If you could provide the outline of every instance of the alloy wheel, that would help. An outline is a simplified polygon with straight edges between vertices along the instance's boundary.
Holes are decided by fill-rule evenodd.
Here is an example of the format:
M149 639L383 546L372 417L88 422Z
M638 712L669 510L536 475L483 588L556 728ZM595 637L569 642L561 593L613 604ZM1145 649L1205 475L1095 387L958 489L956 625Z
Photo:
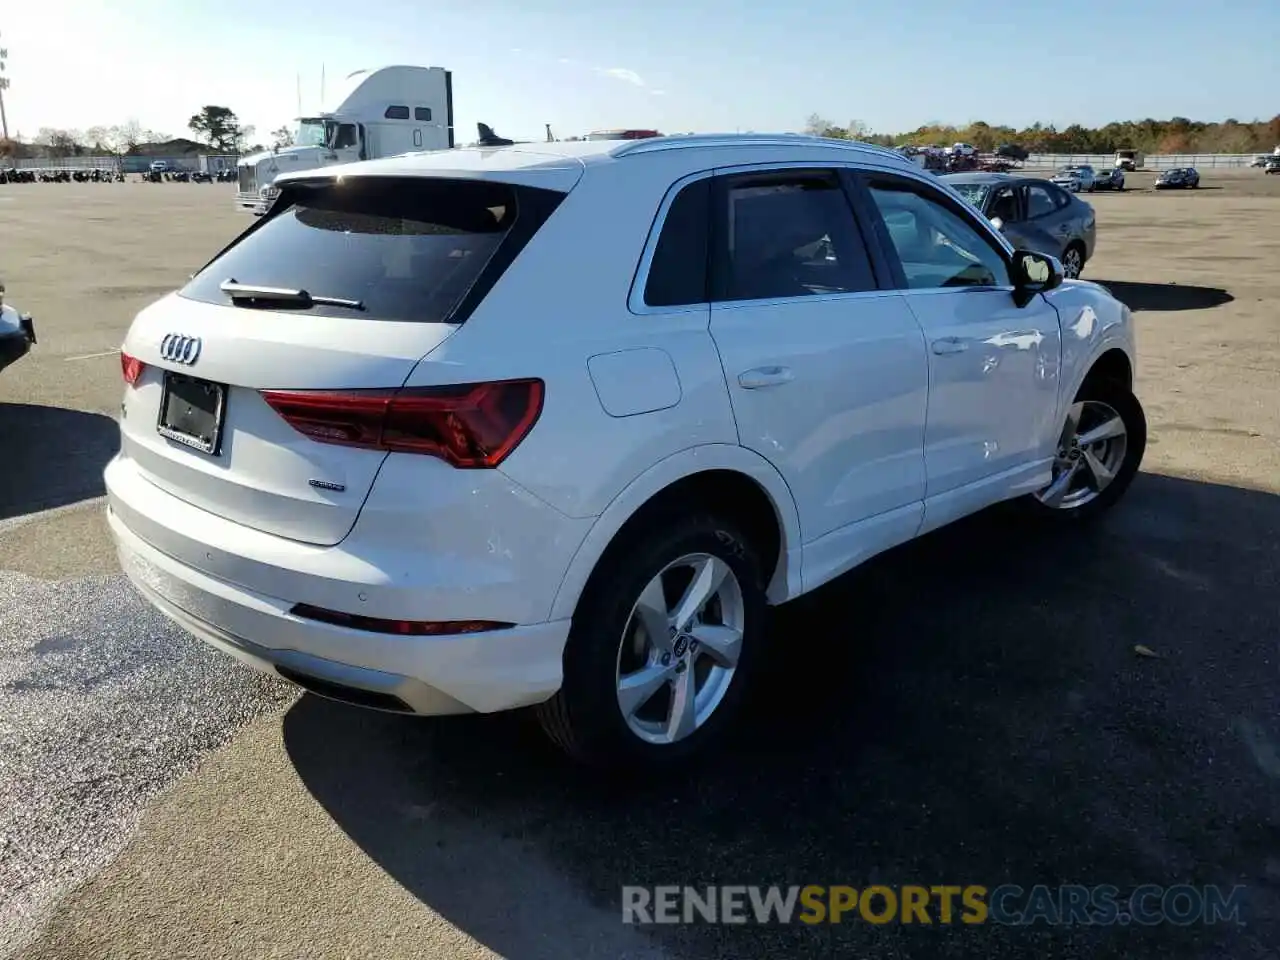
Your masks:
M1063 270L1064 276L1068 279L1077 279L1081 275L1083 264L1081 254L1077 248L1071 247L1064 252L1063 261Z
M1087 400L1075 403L1070 407L1053 466L1053 477L1049 485L1034 495L1042 504L1053 509L1071 510L1080 508L1096 499L1113 481L1121 469L1127 450L1127 431L1123 420L1113 407L1103 402Z
M704 553L686 555L669 564L649 581L632 608L619 647L616 675L618 705L630 730L639 738L652 744L671 744L686 738L704 725L722 702L738 667L746 623L746 610L742 588L730 567L717 557Z

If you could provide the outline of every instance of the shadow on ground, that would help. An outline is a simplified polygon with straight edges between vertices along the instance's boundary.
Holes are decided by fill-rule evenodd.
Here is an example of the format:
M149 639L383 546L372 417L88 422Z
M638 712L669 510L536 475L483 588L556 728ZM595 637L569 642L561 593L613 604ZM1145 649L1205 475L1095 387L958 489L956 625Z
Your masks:
M119 449L119 429L116 421L105 415L54 407L13 403L0 403L0 520L42 510L68 505L105 494L102 470Z
M1214 308L1232 302L1235 297L1224 289L1191 285L1097 280L1133 311L1150 311L1165 312Z
M790 884L1112 884L1244 884L1243 925L1060 927L873 925L855 919L833 927L696 925L646 927L658 943L680 957L1153 957L1270 957L1280 915L1280 759L1280 687L1277 664L1280 496L1143 473L1122 505L1098 527L1040 532L1005 511L991 511L892 552L778 613L773 633L775 665L738 743L679 781L639 784L596 780L561 761L523 716L418 721L368 713L306 697L285 716L284 736L293 763L312 794L353 840L415 897L510 960L555 957L574 932L529 909L525 863L549 867L587 901L621 918L621 885Z

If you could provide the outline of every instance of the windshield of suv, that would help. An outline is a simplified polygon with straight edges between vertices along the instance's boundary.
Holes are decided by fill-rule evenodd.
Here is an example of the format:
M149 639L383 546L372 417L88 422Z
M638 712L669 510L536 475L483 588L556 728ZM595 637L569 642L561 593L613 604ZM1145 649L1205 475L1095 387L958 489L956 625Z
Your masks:
M1065 176L1073 176L1077 173L1077 168L1072 166L1067 166L1059 169L1058 175Z
M521 213L522 200L529 201L528 215L535 221L549 214L562 194L492 182L410 177L406 178L353 178L287 187L280 201L283 205L200 272L179 293L185 298L230 306L234 302L220 287L228 279L247 287L304 291L314 297L338 298L362 304L360 316L378 320L445 322L478 279ZM352 317L352 311L340 305L311 302L301 296L292 302L262 298L260 306L311 315Z

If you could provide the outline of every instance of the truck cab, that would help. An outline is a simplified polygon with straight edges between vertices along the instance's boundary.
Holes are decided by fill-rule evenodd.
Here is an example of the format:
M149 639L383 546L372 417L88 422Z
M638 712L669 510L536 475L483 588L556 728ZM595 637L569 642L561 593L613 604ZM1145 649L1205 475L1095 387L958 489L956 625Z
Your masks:
M333 109L296 119L292 145L242 158L237 164L238 184L237 207L260 216L275 198L274 180L278 175L337 164L417 152L453 148L454 142L451 72L439 67L393 66L356 71L344 79L343 88L334 100Z
M1121 149L1116 152L1113 165L1115 169L1130 172L1140 169L1144 166L1145 156L1141 151L1130 149Z

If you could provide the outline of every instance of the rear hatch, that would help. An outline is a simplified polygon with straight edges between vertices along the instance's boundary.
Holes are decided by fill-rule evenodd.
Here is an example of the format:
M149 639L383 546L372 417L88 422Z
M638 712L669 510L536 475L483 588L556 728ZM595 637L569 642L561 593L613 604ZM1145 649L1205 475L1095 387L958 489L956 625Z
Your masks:
M122 348L126 393L121 420L123 451L150 482L188 503L257 530L320 545L338 544L350 531L387 453L378 433L383 400L403 384L418 361L446 340L511 258L511 246L528 238L522 204L545 218L547 204L523 203L530 194L561 195L479 179L351 177L300 184L287 190L280 205L178 291L138 314ZM328 423L308 421L307 401L329 398ZM334 401L348 405L349 418L333 418ZM372 441L361 432L372 423Z

